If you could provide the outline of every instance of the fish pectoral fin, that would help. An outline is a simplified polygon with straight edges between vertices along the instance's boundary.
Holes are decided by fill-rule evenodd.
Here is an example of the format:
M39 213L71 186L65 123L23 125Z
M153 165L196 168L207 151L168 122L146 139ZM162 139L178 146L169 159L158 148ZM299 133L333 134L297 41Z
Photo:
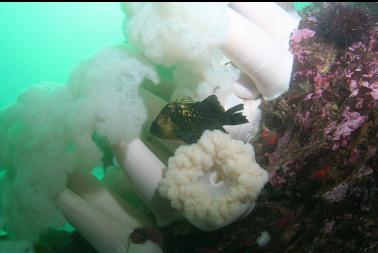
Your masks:
M228 134L228 132L223 128L225 127L220 127L220 130L225 133Z

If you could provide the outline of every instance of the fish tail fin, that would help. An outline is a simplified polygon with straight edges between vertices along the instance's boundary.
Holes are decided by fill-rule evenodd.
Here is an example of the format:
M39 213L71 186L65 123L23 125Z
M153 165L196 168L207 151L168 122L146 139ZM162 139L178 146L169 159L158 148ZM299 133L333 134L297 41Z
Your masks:
M244 105L243 104L239 104L232 107L225 112L226 116L227 125L235 125L247 123L249 122L246 117L247 116L242 115L242 112L237 112L244 109Z
M240 111L244 109L244 105L243 104L240 104L236 105L230 108L226 111L226 113L231 114L235 113L236 112Z

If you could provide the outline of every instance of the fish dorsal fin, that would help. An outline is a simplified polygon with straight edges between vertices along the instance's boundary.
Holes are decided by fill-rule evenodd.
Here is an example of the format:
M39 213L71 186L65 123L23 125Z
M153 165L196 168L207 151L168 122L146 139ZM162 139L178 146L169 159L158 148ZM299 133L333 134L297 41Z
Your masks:
M216 95L211 95L208 97L199 104L199 109L201 113L206 114L218 114L223 115L223 114L225 111L223 107L220 103Z
M188 103L193 103L194 101L189 97L181 97L177 98L174 102L175 103L185 103L183 104Z

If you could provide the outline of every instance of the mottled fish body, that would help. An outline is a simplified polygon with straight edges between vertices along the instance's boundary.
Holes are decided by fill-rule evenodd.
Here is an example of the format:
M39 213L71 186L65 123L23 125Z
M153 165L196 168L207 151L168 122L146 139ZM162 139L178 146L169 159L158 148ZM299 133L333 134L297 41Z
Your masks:
M225 125L235 125L247 123L249 122L243 114L239 111L243 110L243 104L239 104L225 111L215 95L211 95L199 103L188 99L179 99L166 105L161 111L157 117L152 123L150 128L150 132L152 136L168 139L181 140L189 144L194 143L199 139L205 130L210 130L219 129L226 132L223 127Z

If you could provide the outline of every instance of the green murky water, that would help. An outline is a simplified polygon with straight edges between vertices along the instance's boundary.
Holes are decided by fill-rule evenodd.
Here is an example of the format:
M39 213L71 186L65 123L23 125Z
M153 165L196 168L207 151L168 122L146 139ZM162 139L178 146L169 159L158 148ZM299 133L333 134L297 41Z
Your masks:
M1 37L0 58L0 107L3 107L15 100L22 90L34 83L42 81L50 81L65 83L73 66L81 59L90 56L101 48L124 40L121 28L123 16L118 3L0 3L0 31ZM298 2L294 4L298 10L309 4L309 2Z
M50 81L65 83L73 66L83 58L88 57L101 48L122 41L123 35L121 30L123 15L119 7L119 3L0 3L0 31L1 37L0 58L0 107L5 106L15 100L22 90L31 84L43 81Z

